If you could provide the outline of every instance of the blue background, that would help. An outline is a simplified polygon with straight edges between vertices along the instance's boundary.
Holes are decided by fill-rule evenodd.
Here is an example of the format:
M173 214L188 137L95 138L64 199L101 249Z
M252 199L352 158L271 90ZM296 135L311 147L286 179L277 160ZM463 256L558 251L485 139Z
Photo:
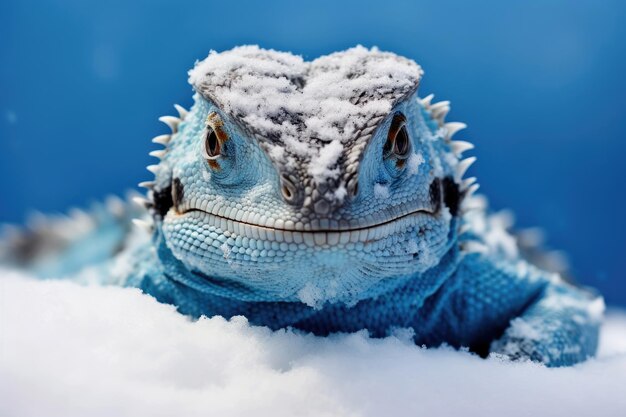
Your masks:
M397 52L416 60L426 71L420 94L436 93L438 99L451 99L453 108L448 119L467 122L470 127L460 135L476 143L479 161L472 169L495 209L513 208L520 226L543 226L551 246L567 251L579 281L600 288L610 303L626 304L626 219L625 212L626 146L626 1L492 1L294 2L198 1L192 2L128 1L4 1L0 5L0 222L21 222L31 208L46 212L62 211L122 191L151 176L144 168L149 162L150 138L167 130L156 118L173 112L172 103L191 105L191 90L185 72L211 49L222 50L247 43L298 53L309 59L359 43Z

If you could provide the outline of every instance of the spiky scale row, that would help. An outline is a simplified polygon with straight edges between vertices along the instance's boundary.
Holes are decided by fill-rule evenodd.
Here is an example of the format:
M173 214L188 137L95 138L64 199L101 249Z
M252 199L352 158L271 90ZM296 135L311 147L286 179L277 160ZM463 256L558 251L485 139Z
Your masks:
M448 142L453 153L459 158L464 152L474 148L472 143L465 141L453 141L452 138L457 132L466 128L467 124L460 122L451 122L445 123L445 118L450 110L450 101L443 101L431 104L435 94L431 94L420 100L422 105L430 114L433 120L437 121L438 125L444 129L445 133L444 139ZM461 184L463 190L470 195L478 189L478 184L472 185L476 179L466 182L463 181L463 177L467 170L476 159L475 156L461 160L456 167L456 181Z
M469 142L460 140L452 140L454 135L468 126L464 123L460 122L445 122L445 118L450 110L450 101L443 101L432 104L434 94L430 94L419 101L430 114L432 119L436 121L440 127L444 129L444 138L449 144L451 150L456 157L461 157L463 153L474 148L473 144ZM467 202L476 200L473 196L479 188L475 177L463 178L470 166L476 161L476 157L469 157L459 161L456 167L455 178L464 194L464 202L462 209L464 213L481 207L477 205ZM488 248L482 243L475 241L468 241L461 244L461 250L466 253L485 253ZM462 224L459 229L459 235L466 233L470 230L470 226L466 224Z
M102 203L93 203L90 209L72 208L65 214L45 215L35 211L27 218L25 230L9 225L0 225L0 262L18 263L35 259L41 256L49 256L53 253L57 254L65 248L67 244L102 226L110 227L112 221L117 222L121 225L125 224L127 217L137 211L128 205L131 195L124 199L114 195L107 195ZM24 245L36 243L33 247L33 251L23 252Z
M430 94L419 101L424 107L445 131L445 140L450 142L450 146L455 155L459 156L465 151L475 148L472 143L465 141L453 141L452 138L457 132L466 128L467 124L460 122L451 122L445 123L445 119L450 109L450 102L447 100L432 104L432 100L435 94ZM474 156L460 161L457 167L457 180L460 181L469 167L476 159Z
M152 142L165 146L165 149L151 151L149 155L162 160L165 156L167 152L167 147L173 135L177 133L180 124L188 114L187 110L178 104L173 104L180 117L172 116L161 116L158 120L166 124L170 129L172 133L159 135L153 138ZM152 193L155 183L154 181L143 181L138 184L139 186L147 189L147 198L141 197L136 197L132 200L139 206L150 210L154 205L152 199ZM140 228L150 233L152 232L154 227L153 223L147 221L142 219L133 219L133 223ZM147 165L146 169L156 176L160 169L160 165L157 164Z

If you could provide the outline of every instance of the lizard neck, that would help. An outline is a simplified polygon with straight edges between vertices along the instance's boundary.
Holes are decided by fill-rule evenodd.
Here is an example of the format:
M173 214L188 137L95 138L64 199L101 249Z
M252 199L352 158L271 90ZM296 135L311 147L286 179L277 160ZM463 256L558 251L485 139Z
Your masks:
M276 329L290 326L322 335L334 332L347 331L356 331L366 327L374 336L384 336L389 328L403 325L392 318L410 317L415 314L415 310L421 308L426 299L438 291L449 276L453 274L459 262L460 256L458 246L454 240L449 249L437 265L423 273L391 278L382 286L377 286L377 293L352 304L328 302L318 307L312 307L300 301L269 299L258 293L237 283L215 277L206 276L191 272L178 260L174 257L162 238L156 237L156 242L160 274L145 278L140 286L144 292L149 293L162 302L176 305L181 313L195 317L219 315L228 318L243 314L251 323ZM384 315L371 315L372 310L397 309L400 305L411 310L404 314ZM400 301L410 299L410 303Z

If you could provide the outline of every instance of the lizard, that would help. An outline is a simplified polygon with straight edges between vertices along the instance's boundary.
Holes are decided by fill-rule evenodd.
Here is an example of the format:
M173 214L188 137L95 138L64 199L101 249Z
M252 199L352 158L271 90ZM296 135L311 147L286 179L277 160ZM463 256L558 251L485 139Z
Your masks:
M592 290L572 284L558 274L541 269L523 257L515 240L488 210L486 200L476 193L476 177L464 178L475 157L462 157L474 145L452 137L467 126L459 122L445 122L451 103L417 94L424 71L416 62L393 53L360 46L307 61L297 55L245 45L220 53L213 51L188 72L195 104L188 110L176 105L179 115L160 118L172 131L152 139L164 148L149 153L160 161L148 167L155 179L139 184L147 189L146 197L134 197L141 210L129 209L126 202L110 201L96 221L83 213L57 227L37 228L17 240L4 238L2 252L5 259L22 259L27 266L53 245L49 259L65 259L53 271L61 276L64 265L74 265L72 272L98 259L103 282L135 287L191 317L244 315L251 324L277 329L292 328L322 336L366 329L372 337L385 337L401 329L409 329L417 345L463 347L484 357L491 356L538 362L550 367L573 365L595 355L604 306L602 297ZM50 239L77 223L86 224L80 238ZM126 228L130 217L138 215L136 230Z

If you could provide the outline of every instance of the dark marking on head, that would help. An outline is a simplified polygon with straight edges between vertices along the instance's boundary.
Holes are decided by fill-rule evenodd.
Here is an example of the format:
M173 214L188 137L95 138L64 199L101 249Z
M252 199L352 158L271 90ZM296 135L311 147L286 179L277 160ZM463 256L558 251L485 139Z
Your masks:
M441 182L440 178L435 178L431 183L429 189L429 195L435 212L438 212L441 206Z
M460 191L459 186L454 180L453 178L448 176L444 178L442 182L443 194L443 199L445 204L449 209L451 214L455 217L458 213L460 204L461 203L462 195Z
M172 192L172 187L170 186L160 190L154 189L153 194L154 210L162 217L166 216L165 215L173 205Z
M172 201L174 206L177 211L180 204L181 204L184 197L184 188L179 178L174 178L173 182L172 183Z

